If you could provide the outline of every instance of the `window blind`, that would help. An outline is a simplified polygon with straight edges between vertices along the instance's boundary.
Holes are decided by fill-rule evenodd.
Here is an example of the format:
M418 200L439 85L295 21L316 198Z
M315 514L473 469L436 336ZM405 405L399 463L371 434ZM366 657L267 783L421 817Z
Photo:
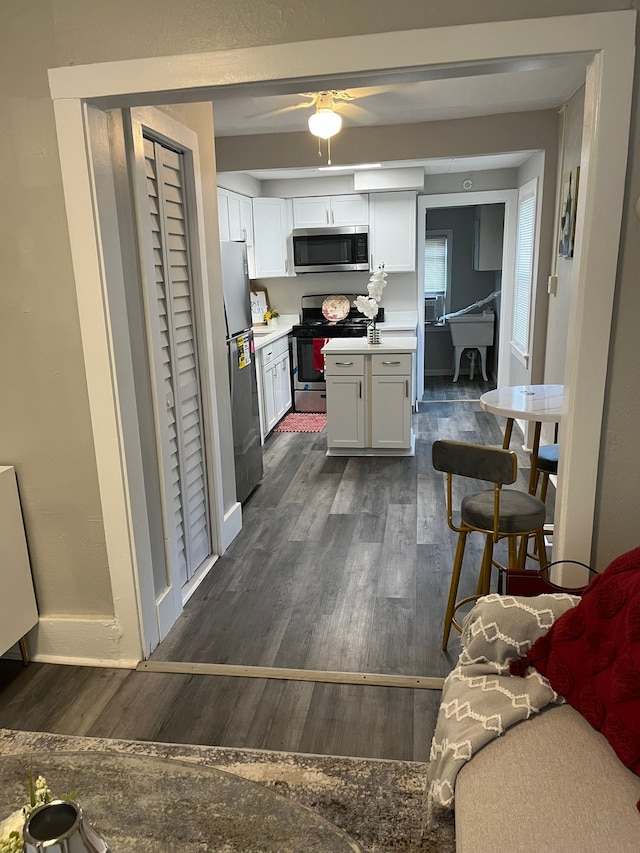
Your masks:
M534 190L522 194L518 202L517 231L515 269L514 305L513 322L513 344L522 354L527 355L529 347L529 332L533 266L536 201L536 194Z
M446 294L447 285L448 239L446 235L438 236L427 236L425 240L424 259L424 294Z

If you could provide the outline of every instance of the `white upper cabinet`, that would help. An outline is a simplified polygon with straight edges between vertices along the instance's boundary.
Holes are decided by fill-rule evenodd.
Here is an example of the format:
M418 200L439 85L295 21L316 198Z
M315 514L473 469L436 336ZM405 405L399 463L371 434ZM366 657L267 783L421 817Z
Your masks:
M412 191L376 193L369 194L369 231L371 262L371 269L374 270L384 264L385 272L409 272L415 270L416 256L416 193Z
M291 219L286 200L278 198L253 198L254 252L254 278L282 277L291 274L292 266L289 261L289 252L291 240Z
M350 194L351 195L293 198L293 215L295 228L311 228L329 226L344 226L367 225L369 220L368 195Z
M219 187L217 191L218 203L219 229L220 240L225 242L230 241L229 212L229 197L230 193L225 189Z
M253 246L253 212L252 199L248 197L222 188L218 188L218 201L219 219L220 241L246 242L247 246Z

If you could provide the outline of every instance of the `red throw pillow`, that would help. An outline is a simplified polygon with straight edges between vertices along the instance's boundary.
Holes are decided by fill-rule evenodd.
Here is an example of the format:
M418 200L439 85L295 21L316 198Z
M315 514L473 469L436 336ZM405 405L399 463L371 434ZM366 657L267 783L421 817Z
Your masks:
M620 556L591 581L578 604L560 616L545 635L539 638L524 657L511 661L510 670L513 675L524 675L527 666L531 665L550 680L551 686L605 736L623 764L640 775L640 547Z

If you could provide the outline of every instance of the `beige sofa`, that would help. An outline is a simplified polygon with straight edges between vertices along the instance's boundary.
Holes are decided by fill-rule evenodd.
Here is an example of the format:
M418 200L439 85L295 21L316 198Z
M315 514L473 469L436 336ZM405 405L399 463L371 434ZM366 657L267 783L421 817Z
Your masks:
M581 639L589 623L588 608L600 601L597 621L592 621L602 636L615 622L633 648L638 640L636 622L640 615L637 592L640 564L631 573L621 557L620 569L633 584L632 594L611 599L619 584L603 574L581 601L569 594L548 594L526 597L492 594L479 599L464 621L459 660L445 682L431 748L427 792L427 821L441 818L455 808L456 850L466 853L640 853L640 778L622 763L607 740L575 708L565 702L530 660L544 661L549 652L545 642L532 649L535 640L544 638L558 619L569 626L569 633L556 638L553 656L558 667L576 628ZM525 664L518 675L511 675L513 660ZM611 600L616 606L613 620L606 616ZM608 634L615 653L613 638L617 637L614 628ZM617 702L631 701L640 707L638 700L632 696ZM579 617L564 619L570 612L579 613ZM605 669L594 670L594 678Z
M485 746L459 772L456 784L455 807L456 849L462 853L585 853L638 853L640 849L640 813L636 806L640 796L640 779L621 763L604 737L590 726L582 716L569 705L550 706L534 717L519 723Z

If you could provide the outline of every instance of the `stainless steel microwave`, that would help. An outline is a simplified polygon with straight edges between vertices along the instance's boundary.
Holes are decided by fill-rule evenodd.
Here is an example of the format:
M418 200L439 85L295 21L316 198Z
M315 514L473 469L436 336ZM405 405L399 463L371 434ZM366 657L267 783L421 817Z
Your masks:
M293 236L294 269L296 273L341 272L350 271L369 271L369 263L368 226L346 226L326 229L322 228L310 229L294 229Z

